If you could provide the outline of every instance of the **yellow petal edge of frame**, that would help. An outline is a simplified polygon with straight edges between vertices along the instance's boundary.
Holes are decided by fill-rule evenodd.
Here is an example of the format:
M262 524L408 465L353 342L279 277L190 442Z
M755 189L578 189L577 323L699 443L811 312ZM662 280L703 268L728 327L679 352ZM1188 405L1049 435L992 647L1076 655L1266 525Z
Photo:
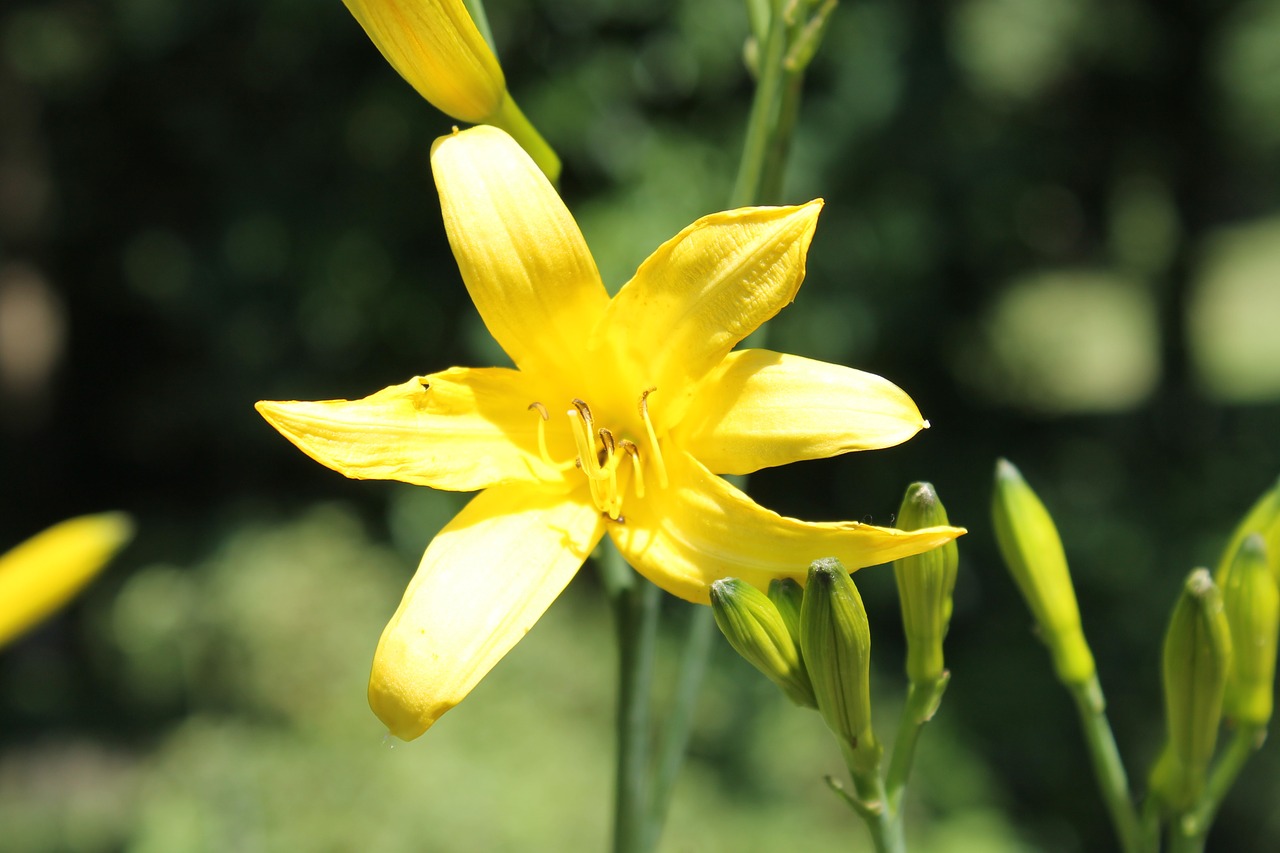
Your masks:
M134 524L125 513L112 512L78 517L58 523L27 540L0 556L0 647L54 612L71 598L133 537Z

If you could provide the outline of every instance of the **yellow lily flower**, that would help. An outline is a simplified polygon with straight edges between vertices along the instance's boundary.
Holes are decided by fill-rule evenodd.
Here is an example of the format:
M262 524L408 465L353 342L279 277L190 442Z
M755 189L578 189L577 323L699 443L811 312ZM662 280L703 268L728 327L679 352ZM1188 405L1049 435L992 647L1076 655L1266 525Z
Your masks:
M773 578L804 580L811 561L834 555L851 569L927 551L964 532L951 526L902 531L855 523L807 523L772 513L718 476L901 443L927 425L907 394L877 375L765 350L730 350L792 300L800 284L821 201L796 207L748 208L705 216L659 248L611 300L580 232L554 189L517 145L497 128L478 127L436 140L431 157L446 229L466 286L489 330L517 368L457 368L415 378L356 401L260 402L258 411L309 456L349 477L392 479L449 490L483 490L432 542L377 648L369 689L370 705L395 736L414 739L461 699L532 626L607 533L637 571L673 595L707 605L712 581L736 576L764 590Z
M553 182L558 179L560 164L558 157L527 120L510 95L500 64L461 0L343 0L347 7L391 66L427 101L448 115L465 122L501 127L519 141Z
M52 526L0 556L0 647L58 609L86 584L132 536L132 523L123 513L105 513L69 519Z

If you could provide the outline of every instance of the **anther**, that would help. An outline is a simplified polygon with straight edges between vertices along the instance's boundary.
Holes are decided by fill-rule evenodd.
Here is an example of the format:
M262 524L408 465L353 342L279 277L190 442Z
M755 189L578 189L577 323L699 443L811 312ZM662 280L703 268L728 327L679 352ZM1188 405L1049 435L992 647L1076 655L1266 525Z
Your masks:
M590 409L586 402L575 397L571 402L579 414L589 427L593 424L593 417Z
M535 411L540 415L537 425L537 433L538 447L542 460L549 465L556 466L550 454L548 449L546 435L546 423L549 419L549 413L545 405L535 400L526 409L530 411Z
M634 478L635 491L638 498L643 498L645 493L643 475L643 470L640 458L639 449L635 443L624 438L619 444L620 449L629 456L632 463Z
M646 430L648 439L653 452L658 474L659 483L662 488L666 488L669 483L662 452L656 436L648 410L647 398L652 393L656 391L657 387L651 387L642 392L639 404L639 411Z

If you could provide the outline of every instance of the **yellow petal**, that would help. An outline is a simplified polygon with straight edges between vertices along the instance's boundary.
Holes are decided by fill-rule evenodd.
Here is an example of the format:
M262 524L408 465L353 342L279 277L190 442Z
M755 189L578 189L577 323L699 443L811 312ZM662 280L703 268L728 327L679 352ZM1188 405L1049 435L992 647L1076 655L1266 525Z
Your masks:
M505 81L499 64L460 0L344 0L348 8L389 63L427 100L446 114L470 123L482 122L497 111L505 92Z
M526 407L535 399L524 376L508 368L454 368L386 388L360 400L258 402L255 408L275 428L313 459L349 477L360 479L389 479L446 490L469 491L508 481L533 481L549 474L538 453L537 430L540 415Z
M406 740L416 738L469 693L483 676L525 635L577 571L602 536L603 520L589 500L569 500L522 483L493 488L477 496L431 543L399 607L383 633L375 655L369 687L369 705L394 735Z
M685 452L677 452L667 458L670 486L648 490L644 499L630 499L625 506L625 523L611 525L609 530L624 557L636 570L671 594L699 603L709 603L709 584L723 577L738 577L763 590L772 578L790 578L804 584L810 562L823 557L837 557L849 571L920 553L952 540L965 531L957 527L935 527L904 531L851 522L812 523L781 516L762 507L721 478L714 475Z
M484 125L438 139L432 148L432 165L441 199L444 224L466 287L491 334L521 369L544 376L568 376L570 386L586 367L586 340L609 302L597 269L579 229L553 187L525 152L505 132Z
M614 345L620 357L640 371L635 381L657 388L662 405L655 408L654 416L669 425L679 418L696 383L723 359L733 346L791 302L804 277L806 255L823 202L816 200L800 207L747 208L704 216L656 250L612 301L596 339L599 345Z
M911 398L894 384L877 375L819 361L765 350L743 350L731 354L704 380L680 426L681 445L708 468L717 473L740 474L802 460L824 458L851 451L889 447L905 441L927 425Z
M40 621L60 607L85 585L132 536L133 524L123 513L105 513L71 519L52 526L0 556L0 646Z

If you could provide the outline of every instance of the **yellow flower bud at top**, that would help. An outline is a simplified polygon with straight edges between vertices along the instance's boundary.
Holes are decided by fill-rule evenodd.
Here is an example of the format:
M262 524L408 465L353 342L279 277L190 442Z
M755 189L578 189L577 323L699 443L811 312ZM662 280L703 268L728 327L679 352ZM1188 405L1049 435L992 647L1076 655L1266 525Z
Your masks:
M85 585L132 536L132 522L123 513L105 513L74 518L54 525L0 556L0 646L4 644L45 618L60 607Z
M1255 533L1261 535L1264 541L1267 563L1273 576L1280 584L1280 482L1277 482L1261 496L1237 526L1219 561L1214 577L1220 587L1224 585L1225 575L1236 556L1238 549L1248 536Z
M1280 633L1280 590L1268 567L1262 537L1256 533L1247 537L1237 550L1222 587L1223 605L1231 635L1232 657L1223 704L1224 715L1240 726L1266 727L1272 715L1278 637Z
M450 116L471 123L483 123L497 112L506 92L504 75L495 56L471 18L461 0L344 0L345 4L392 67L429 102Z
M1092 680L1096 672L1095 662L1083 634L1077 603L1060 537L1047 510L1013 465L1002 458L997 462L993 506L993 519L999 549L1024 598L1032 611L1044 640L1050 649L1059 679L1069 685L1083 684Z
M841 740L852 769L871 773L878 765L882 751L872 732L869 674L871 644L869 626L864 606L855 584L838 560L829 557L811 564L801 610L801 648L820 711L826 724Z
M344 0L345 4L390 65L429 102L448 115L471 124L488 124L501 128L519 142L553 183L559 179L560 159L521 112L509 94L500 64L461 0Z
M1172 812L1184 811L1198 800L1204 788L1209 764L1213 756L1222 715L1224 690L1231 657L1231 637L1220 592L1207 569L1197 569L1190 574L1172 614L1164 645L1162 670L1168 738L1167 746L1152 776L1152 790Z
M728 578L713 582L710 592L711 605L716 623L734 649L780 688L797 705L815 708L817 703L798 648L779 611L767 596L746 582L736 578Z
M945 674L943 640L947 632L952 611L952 597L958 569L958 549L954 540L928 552L894 561L894 567L907 643L907 674L912 683L935 682ZM907 490L899 510L898 528L912 530L936 526L949 526L948 515L930 483L913 483Z

